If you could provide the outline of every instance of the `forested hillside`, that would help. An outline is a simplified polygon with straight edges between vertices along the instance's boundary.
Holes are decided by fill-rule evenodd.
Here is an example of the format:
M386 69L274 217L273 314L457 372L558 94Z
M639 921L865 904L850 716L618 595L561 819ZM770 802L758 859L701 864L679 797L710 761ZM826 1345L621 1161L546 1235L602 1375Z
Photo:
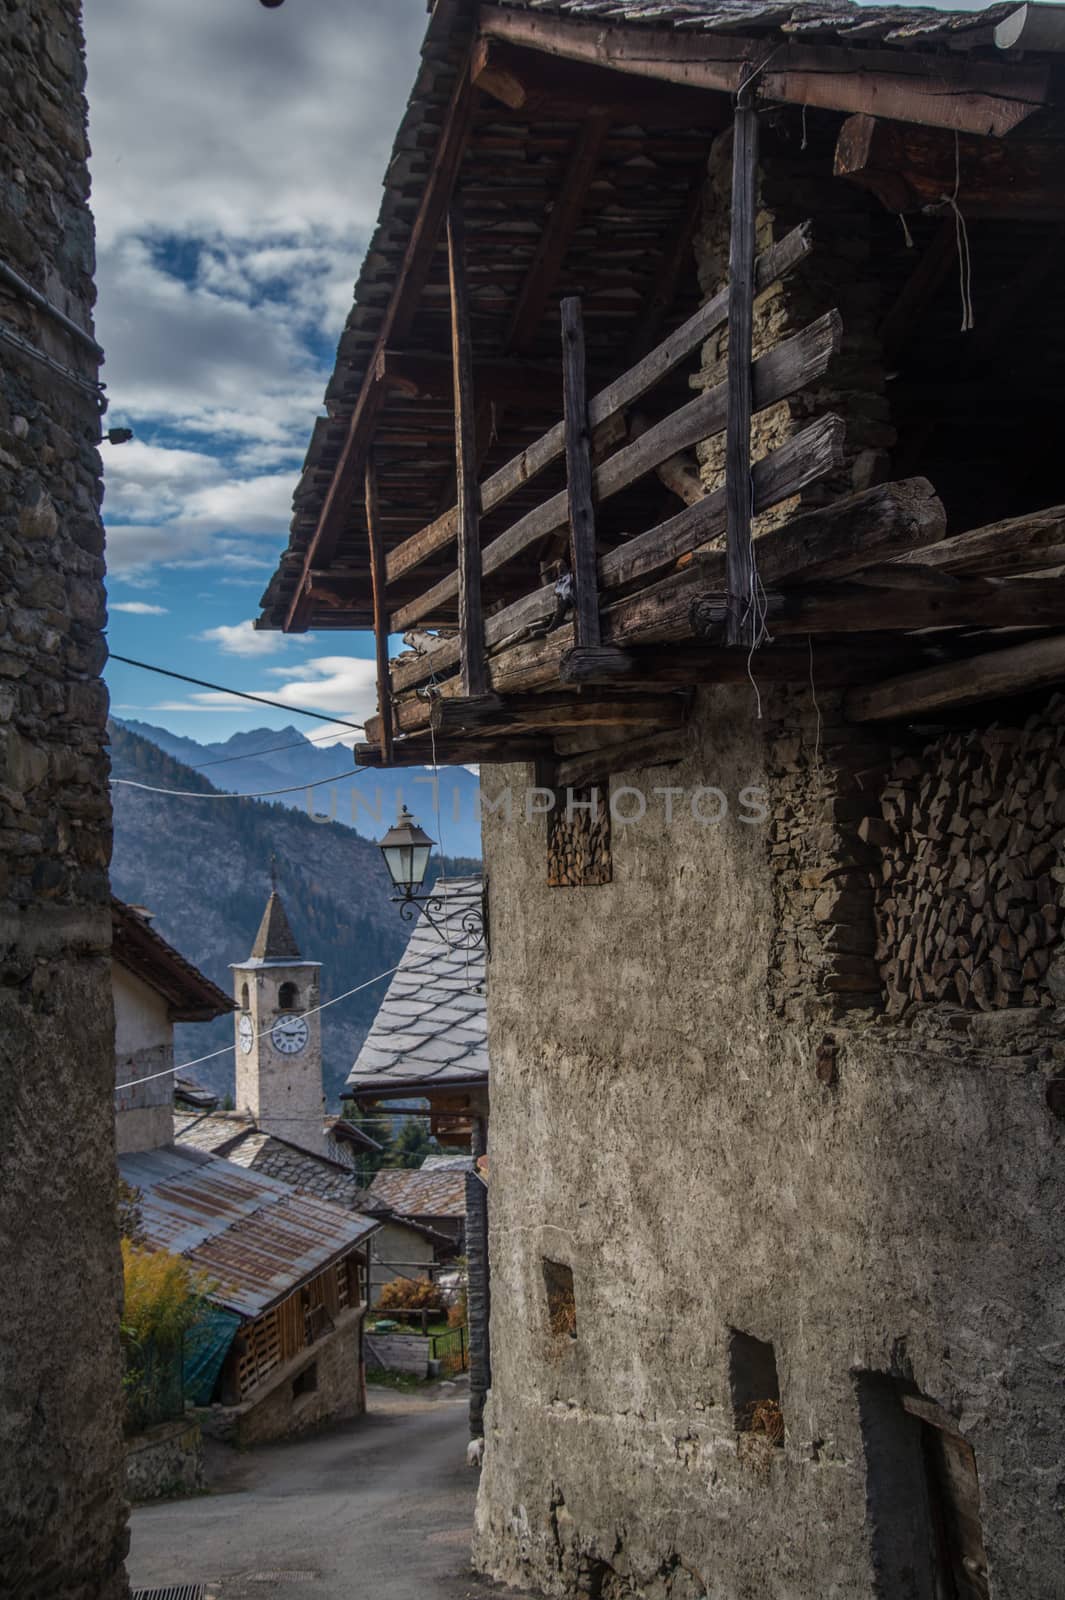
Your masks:
M321 821L277 803L221 797L205 777L117 723L111 725L113 775L164 789L191 790L205 799L172 798L117 784L114 788L115 839L111 878L116 895L152 910L158 930L227 992L232 992L230 964L248 956L270 889L271 857L276 855L279 888L304 957L322 961L322 999L329 999L397 964L410 930L390 902L387 878L377 846L339 822ZM324 1012L322 1022L325 1088L333 1105L388 984L386 980ZM224 1018L208 1025L184 1025L176 1030L179 1061L199 1056L233 1041L233 1020ZM196 1076L223 1094L233 1086L233 1058L227 1055L196 1069ZM451 870L478 870L468 859Z

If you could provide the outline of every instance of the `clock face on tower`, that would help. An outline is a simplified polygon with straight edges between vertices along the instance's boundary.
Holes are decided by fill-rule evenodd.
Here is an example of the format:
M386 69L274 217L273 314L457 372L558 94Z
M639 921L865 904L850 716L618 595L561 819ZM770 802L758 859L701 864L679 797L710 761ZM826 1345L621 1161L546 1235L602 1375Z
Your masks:
M303 1051L309 1041L309 1031L307 1023L303 1017L293 1014L280 1016L270 1033L276 1050L285 1055L294 1055Z
M238 1025L238 1032L241 1051L245 1054L250 1053L254 1040L254 1031L251 1017L246 1013L241 1015Z

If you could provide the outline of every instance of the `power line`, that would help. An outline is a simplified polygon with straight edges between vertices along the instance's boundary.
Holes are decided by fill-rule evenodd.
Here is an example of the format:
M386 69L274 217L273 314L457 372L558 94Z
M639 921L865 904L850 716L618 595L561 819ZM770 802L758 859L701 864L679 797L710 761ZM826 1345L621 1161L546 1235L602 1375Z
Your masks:
M351 729L358 732L364 732L364 726L341 718L293 706L270 698L206 681L168 669L145 663L110 652L110 660L129 665L196 686L280 709L295 715L300 715Z
M143 791L167 796L208 800L244 800L268 798L300 792L329 784L376 769L354 767L350 770L330 778L269 791L241 794L215 790L205 793L197 791L184 791L158 787L123 778L109 778L110 784L133 787Z

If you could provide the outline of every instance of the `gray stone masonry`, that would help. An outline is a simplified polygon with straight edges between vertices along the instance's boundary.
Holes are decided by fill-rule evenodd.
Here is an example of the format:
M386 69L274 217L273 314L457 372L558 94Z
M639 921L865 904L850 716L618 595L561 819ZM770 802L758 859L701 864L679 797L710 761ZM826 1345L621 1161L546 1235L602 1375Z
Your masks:
M0 1309L0 1590L24 1600L117 1600L127 1592L123 1563L127 1543L118 1338L120 1292L114 1139L114 1026L110 987L110 805L107 785L103 562L98 409L92 394L4 344L0 349L0 1100L0 1251L7 1287ZM75 0L0 0L0 259L88 330L93 300L93 225L89 207L80 7ZM91 383L97 378L93 356L52 320L0 285L0 322Z

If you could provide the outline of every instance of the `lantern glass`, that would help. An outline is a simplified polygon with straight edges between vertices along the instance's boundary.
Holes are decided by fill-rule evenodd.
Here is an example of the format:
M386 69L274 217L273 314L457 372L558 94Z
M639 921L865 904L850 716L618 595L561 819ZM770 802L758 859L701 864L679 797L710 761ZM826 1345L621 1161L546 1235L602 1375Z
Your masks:
M425 878L434 841L422 830L404 805L395 824L379 843L393 885L409 894L420 886Z

